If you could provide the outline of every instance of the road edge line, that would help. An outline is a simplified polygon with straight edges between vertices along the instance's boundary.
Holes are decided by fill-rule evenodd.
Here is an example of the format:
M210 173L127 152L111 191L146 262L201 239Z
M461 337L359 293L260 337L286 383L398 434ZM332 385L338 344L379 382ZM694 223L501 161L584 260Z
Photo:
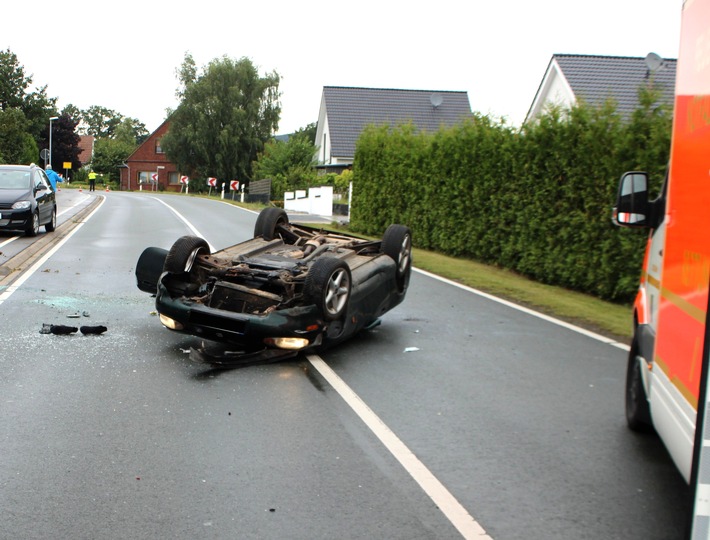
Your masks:
M313 366L342 398L418 484L465 539L493 540L483 528L445 487L416 456L356 393L318 355L310 354L305 356Z

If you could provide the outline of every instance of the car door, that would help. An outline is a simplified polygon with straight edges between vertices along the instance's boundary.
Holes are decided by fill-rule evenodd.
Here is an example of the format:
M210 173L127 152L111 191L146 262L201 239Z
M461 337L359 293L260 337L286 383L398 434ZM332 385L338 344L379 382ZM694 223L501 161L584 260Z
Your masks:
M44 172L40 169L36 169L34 173L34 194L40 218L40 223L46 223L51 220L52 213L54 209L55 196L50 183Z

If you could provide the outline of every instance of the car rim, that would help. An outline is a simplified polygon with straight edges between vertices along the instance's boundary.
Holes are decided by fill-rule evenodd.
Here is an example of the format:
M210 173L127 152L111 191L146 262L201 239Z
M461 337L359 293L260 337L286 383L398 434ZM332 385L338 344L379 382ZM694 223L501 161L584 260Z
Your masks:
M347 301L349 293L349 280L347 272L342 268L333 273L328 283L325 299L325 309L332 315L337 315L344 307Z
M406 235L402 243L399 258L399 272L404 273L409 265L410 255L410 249L411 239L409 235Z
M33 230L34 234L38 234L40 225L39 222L39 216L36 212L34 215L33 213Z

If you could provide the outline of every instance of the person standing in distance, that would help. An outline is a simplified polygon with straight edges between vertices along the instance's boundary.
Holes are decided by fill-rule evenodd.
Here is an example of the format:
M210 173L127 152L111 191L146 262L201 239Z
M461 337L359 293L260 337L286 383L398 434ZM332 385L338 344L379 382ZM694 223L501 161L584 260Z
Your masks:
M91 191L95 191L95 183L97 175L93 170L91 170L88 175L89 183L89 190Z

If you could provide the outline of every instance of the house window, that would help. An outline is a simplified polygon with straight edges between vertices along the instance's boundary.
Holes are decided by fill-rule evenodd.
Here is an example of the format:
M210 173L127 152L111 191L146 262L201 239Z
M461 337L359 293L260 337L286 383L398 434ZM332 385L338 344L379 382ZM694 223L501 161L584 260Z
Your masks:
M155 150L156 154L160 154L164 153L161 146L161 141L158 139L155 144Z
M322 146L323 152L323 158L322 160L324 164L328 155L327 150L327 134L323 132L323 142Z
M141 171L143 172L138 172L138 180L139 184L151 184L153 183L151 177L157 171Z
M171 172L169 173L168 174L168 181L170 185L180 185L180 176L178 172Z

